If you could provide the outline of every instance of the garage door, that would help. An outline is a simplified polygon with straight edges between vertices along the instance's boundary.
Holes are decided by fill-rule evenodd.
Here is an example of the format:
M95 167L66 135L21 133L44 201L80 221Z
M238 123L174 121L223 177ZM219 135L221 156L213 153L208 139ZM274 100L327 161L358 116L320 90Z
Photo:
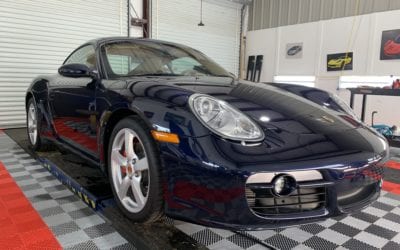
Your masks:
M25 126L25 116L24 101L25 91L34 77L41 74L54 74L65 58L74 48L88 40L95 38L107 36L118 36L127 34L127 0L116 0L112 1L106 0L50 0L17 0L0 0L0 7L0 128L18 127Z
M152 34L152 38L180 43L198 49L209 56L226 69L237 75L239 62L240 33L241 17L241 5L225 0L203 0L203 22L205 26L200 27L197 25L200 20L200 0L153 0L151 8L152 18L151 30Z

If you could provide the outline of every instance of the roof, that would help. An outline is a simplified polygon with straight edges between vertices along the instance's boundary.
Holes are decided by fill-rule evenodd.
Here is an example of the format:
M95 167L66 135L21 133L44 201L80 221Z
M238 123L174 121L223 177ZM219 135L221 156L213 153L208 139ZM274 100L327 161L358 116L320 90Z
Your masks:
M96 47L101 44L112 42L121 42L128 41L126 42L141 41L145 41L162 44L170 44L182 46L182 45L170 42L160 40L145 38L126 37L121 36L117 36L113 37L104 37L90 40L84 44L94 44Z

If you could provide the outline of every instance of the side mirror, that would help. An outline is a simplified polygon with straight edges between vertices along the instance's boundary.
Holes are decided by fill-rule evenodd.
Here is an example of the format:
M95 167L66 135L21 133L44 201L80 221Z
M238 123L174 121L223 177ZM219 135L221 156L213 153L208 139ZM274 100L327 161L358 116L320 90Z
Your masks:
M83 64L67 64L62 66L58 69L58 73L63 76L68 77L78 78L81 77L87 77L96 78L97 74L97 71L95 70L90 69L90 68Z

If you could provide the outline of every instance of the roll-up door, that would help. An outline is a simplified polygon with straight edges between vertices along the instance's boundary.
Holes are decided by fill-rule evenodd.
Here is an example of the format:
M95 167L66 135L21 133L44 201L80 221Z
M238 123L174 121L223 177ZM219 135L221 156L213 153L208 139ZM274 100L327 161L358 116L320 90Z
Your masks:
M227 0L203 0L203 22L206 26L198 26L200 19L200 0L153 0L151 7L151 28L152 38L174 42L183 44L194 48L200 50L229 71L237 75L239 62L240 33L241 19L241 5Z
M0 0L0 128L18 127L25 126L25 110L24 103L25 91L35 76L45 74L54 74L68 54L78 46L91 39L108 36L125 36L127 32L127 0L33 0Z

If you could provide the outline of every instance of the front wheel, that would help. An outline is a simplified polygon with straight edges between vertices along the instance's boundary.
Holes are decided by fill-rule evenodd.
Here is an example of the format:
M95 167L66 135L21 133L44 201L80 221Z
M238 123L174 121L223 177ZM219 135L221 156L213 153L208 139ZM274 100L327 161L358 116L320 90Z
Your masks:
M146 127L140 120L134 117L130 117L122 120L117 124L113 130L108 150L108 170L109 178L117 205L127 217L136 222L153 222L157 220L162 216L163 202L162 198L161 175L160 163L155 144L150 135L150 131Z

